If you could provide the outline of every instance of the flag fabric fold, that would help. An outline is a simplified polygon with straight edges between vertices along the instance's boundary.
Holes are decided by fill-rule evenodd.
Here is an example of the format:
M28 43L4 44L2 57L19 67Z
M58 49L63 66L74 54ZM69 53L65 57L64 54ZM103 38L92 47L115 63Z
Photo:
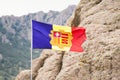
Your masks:
M33 20L32 21L32 44L33 49L51 49L56 50L69 51L82 52L83 50L81 46L82 44L86 39L85 28L81 27L70 27L57 25L49 24L44 23Z

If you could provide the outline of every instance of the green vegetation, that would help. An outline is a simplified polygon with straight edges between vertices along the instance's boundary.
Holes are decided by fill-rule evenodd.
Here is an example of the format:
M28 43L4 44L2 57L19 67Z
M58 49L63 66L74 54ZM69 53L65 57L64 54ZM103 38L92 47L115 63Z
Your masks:
M31 68L30 67L30 43L29 41L24 39L24 38L19 39L18 37L21 35L18 34L14 35L8 32L6 32L6 30L2 27L0 27L0 34L3 34L1 35L0 36L0 55L1 53L3 58L0 62L0 80L14 80L16 75L18 74L20 70L27 69ZM6 43L2 43L2 36L5 35L6 35L7 39L11 42Z
M14 77L18 74L19 70L25 69L30 67L30 53L29 49L26 48L28 47L20 46L22 47L18 46L21 48L16 47L16 48L7 44L4 44L0 43L0 53L2 54L3 58L1 62L0 63L1 64L0 67L0 74L3 78L4 76L4 80L6 77L6 80L11 80L11 76L15 76Z

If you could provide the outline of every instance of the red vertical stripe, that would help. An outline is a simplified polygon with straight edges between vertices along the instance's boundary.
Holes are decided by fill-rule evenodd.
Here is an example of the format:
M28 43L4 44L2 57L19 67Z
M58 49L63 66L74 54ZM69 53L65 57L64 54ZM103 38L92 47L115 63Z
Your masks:
M82 44L86 39L85 28L77 27L73 27L72 30L72 34L73 38L72 41L72 45L70 49L70 51L73 51L82 52L83 50L81 46Z

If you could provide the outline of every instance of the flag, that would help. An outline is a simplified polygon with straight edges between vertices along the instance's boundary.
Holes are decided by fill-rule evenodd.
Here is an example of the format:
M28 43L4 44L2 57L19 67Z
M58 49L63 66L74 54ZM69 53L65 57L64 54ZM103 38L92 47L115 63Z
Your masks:
M86 40L85 29L86 28L80 27L71 27L56 25L52 24L48 24L40 22L33 20L32 21L32 44L33 49L51 49L56 50L69 51L82 52L83 50L81 46L84 41Z

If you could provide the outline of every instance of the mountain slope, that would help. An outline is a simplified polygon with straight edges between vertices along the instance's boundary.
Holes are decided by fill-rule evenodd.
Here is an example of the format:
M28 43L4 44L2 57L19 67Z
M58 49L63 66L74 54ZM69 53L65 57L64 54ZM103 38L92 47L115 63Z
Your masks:
M0 65L0 80L14 80L14 78L18 73L20 71L24 69L30 68L30 56L31 58L30 51L30 37L31 31L30 33L31 25L31 20L33 19L38 21L57 24L61 24L61 25L65 24L66 20L70 17L75 7L75 5L72 5L70 6L64 10L60 12L56 11L50 11L47 13L45 13L41 11L37 13L33 13L26 15L18 17L14 16L4 16L0 17ZM36 54L32 57L34 58L41 54L37 54L39 51L37 53L36 52L32 52L35 53L36 53ZM64 17L60 19L63 15Z

